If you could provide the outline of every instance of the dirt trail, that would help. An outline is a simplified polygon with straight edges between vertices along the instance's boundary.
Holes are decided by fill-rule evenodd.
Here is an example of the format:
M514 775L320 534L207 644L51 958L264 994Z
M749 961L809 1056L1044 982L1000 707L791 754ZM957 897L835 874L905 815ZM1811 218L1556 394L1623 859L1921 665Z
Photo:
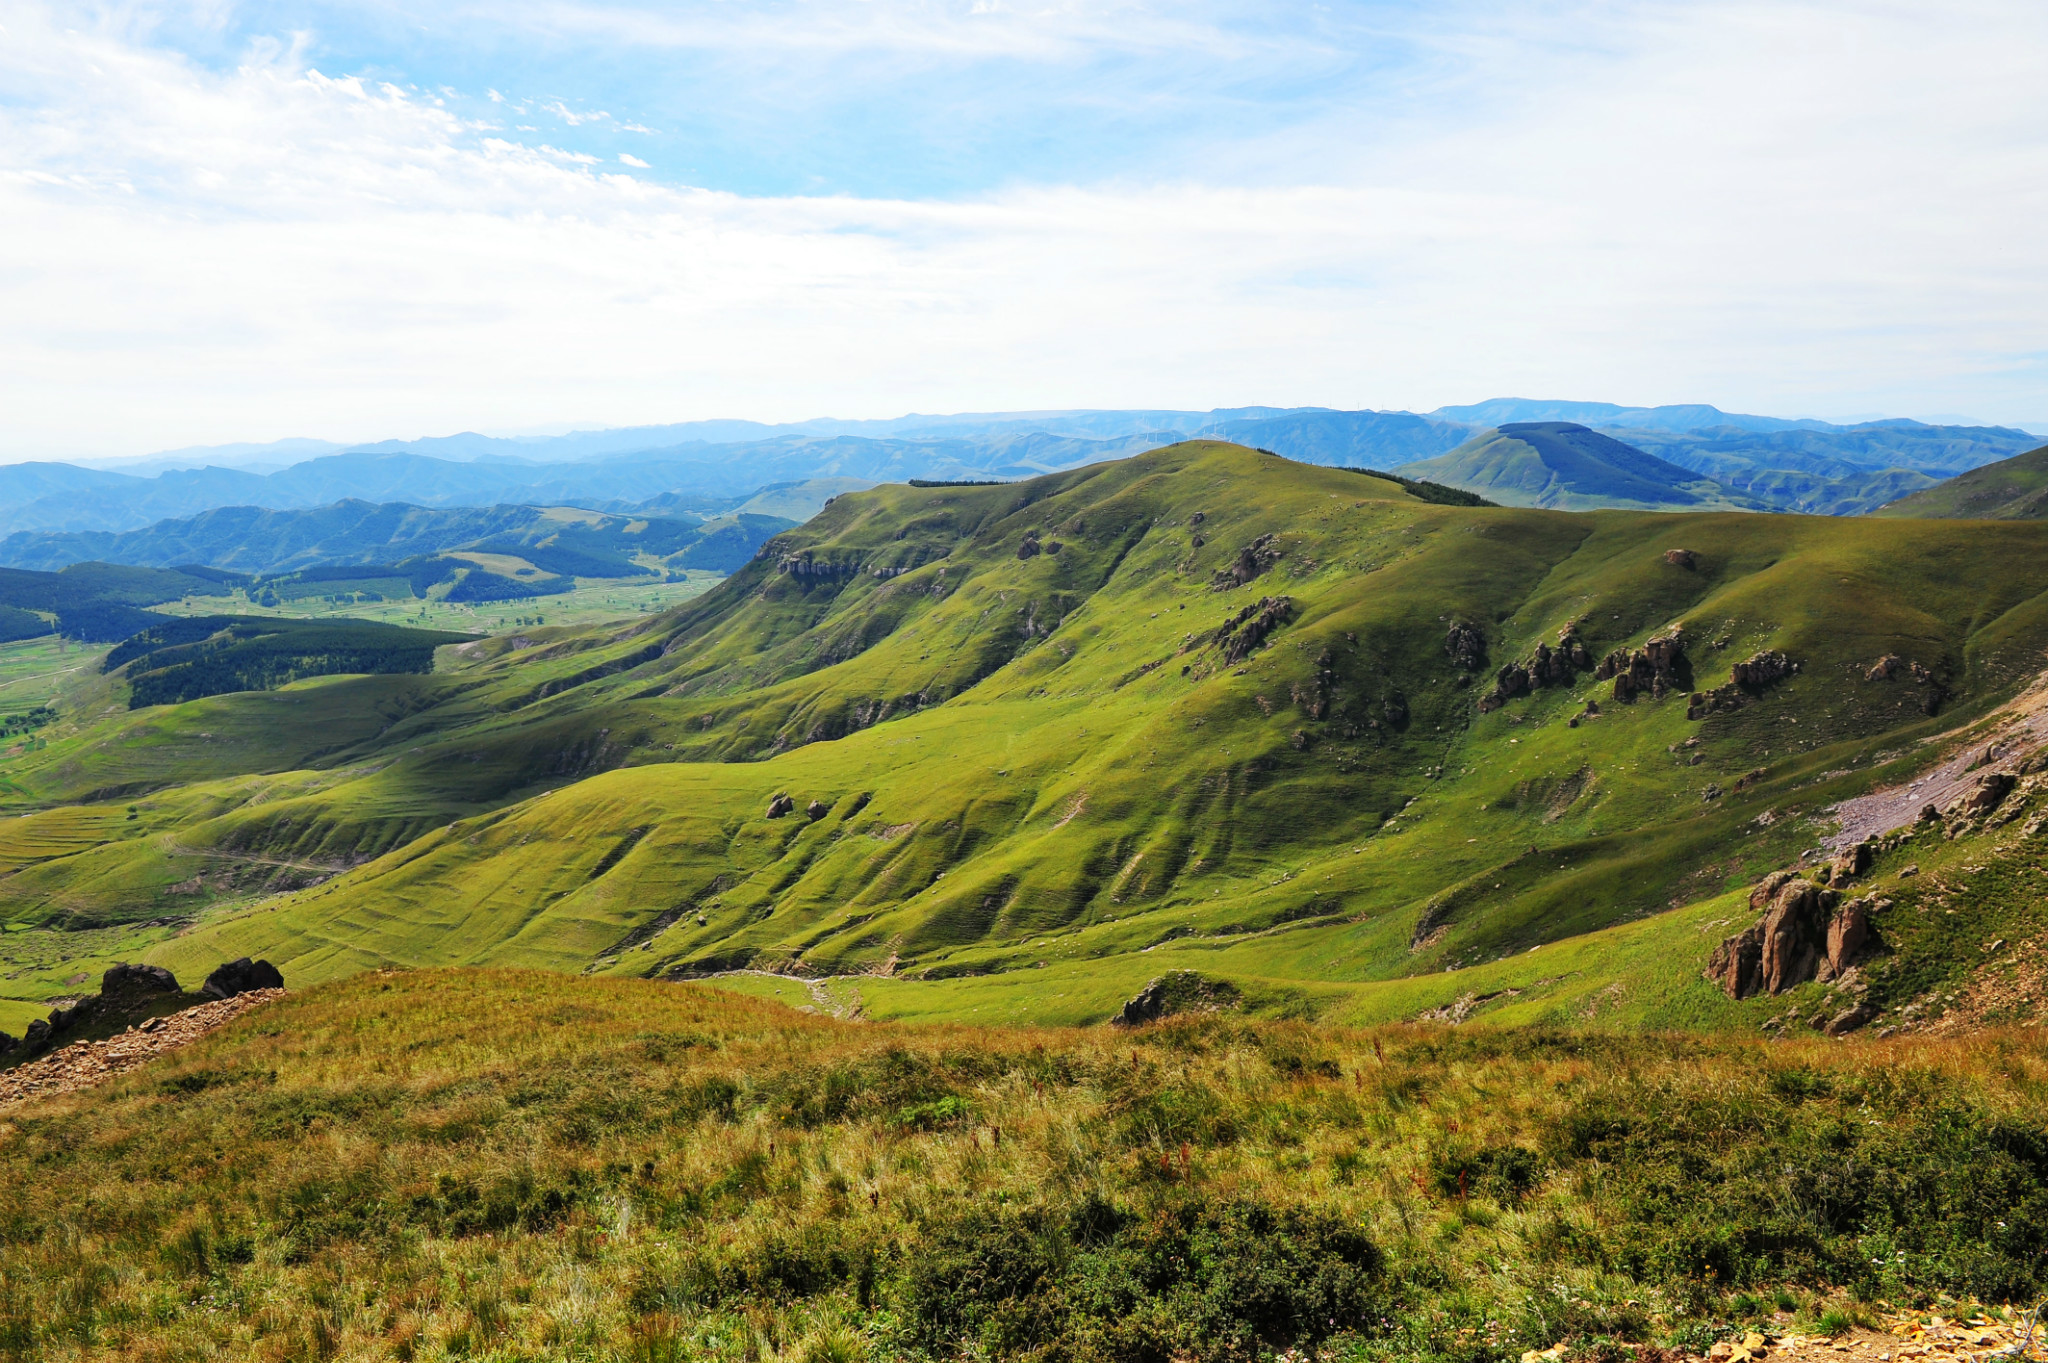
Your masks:
M84 1089L193 1042L244 1013L285 995L284 989L252 990L233 997L150 1019L108 1040L76 1042L48 1055L0 1073L0 1110L29 1099Z
M1986 726L1973 725L1927 742L1938 744L1955 742L1974 729L1974 736L1938 766L1906 785L1881 790L1841 803L1828 812L1841 821L1841 829L1823 840L1824 847L1837 850L1914 825L1927 804L1940 809L1975 787L1979 774L1992 771L2012 773L2021 762L2048 744L2048 672Z

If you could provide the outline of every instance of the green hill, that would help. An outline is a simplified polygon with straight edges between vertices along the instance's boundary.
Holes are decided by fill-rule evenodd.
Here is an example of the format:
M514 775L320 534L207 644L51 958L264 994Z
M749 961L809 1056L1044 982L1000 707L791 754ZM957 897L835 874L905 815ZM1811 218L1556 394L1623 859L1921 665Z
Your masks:
M603 628L543 628L441 648L431 675L341 676L130 711L118 677L78 700L64 735L7 761L0 803L0 901L18 997L52 997L102 960L141 957L187 973L245 953L269 957L299 984L384 965L511 965L673 978L747 968L816 980L821 1001L878 1016L1095 1022L1171 969L1225 980L1258 1010L1360 1019L1446 1014L1635 1025L1744 1026L1839 1006L1840 984L1734 1000L1700 976L1710 950L1752 919L1747 889L1827 836L1827 808L1943 756L1924 740L1978 720L2033 679L2048 641L2048 525L1523 509L1442 504L1383 478L1200 441L1017 484L880 488L841 497L703 597L661 615ZM1885 1016L1968 980L1985 958L1960 942L2031 936L2031 900L1991 890L1967 918L1918 916L1949 866L1998 864L2020 826L1885 848L1879 874L1913 859L1927 875L1888 891L1876 928L1893 953L1862 977Z
M1562 421L1510 423L1475 437L1443 455L1402 466L1399 473L1472 491L1506 505L1576 510L1615 507L1664 510L1766 509L1765 504L1714 481L1579 425Z
M2048 445L2036 450L1974 469L1904 497L1879 509L1875 514L1888 517L2024 520L2048 519Z

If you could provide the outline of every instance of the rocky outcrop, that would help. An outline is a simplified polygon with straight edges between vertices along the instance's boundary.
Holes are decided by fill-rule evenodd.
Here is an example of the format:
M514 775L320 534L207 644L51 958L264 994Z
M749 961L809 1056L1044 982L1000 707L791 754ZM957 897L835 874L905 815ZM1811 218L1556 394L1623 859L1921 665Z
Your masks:
M840 581L859 575L863 563L857 558L820 559L810 549L780 556L776 565L777 573L808 582Z
M1477 707L1482 714L1501 707L1508 700L1540 688L1572 685L1579 672L1592 667L1592 660L1577 632L1577 624L1568 624L1559 632L1557 648L1539 642L1533 656L1525 661L1506 664L1497 673L1494 688L1478 700Z
M1038 532L1034 529L1026 531L1017 551L1017 558L1021 560L1027 560L1036 556L1043 552Z
M1215 573L1212 584L1215 590L1227 590L1247 584L1267 571L1284 556L1284 550L1279 546L1277 533L1267 533L1240 549L1230 564Z
M1869 870L1873 857L1873 845L1867 840L1855 844L1837 853L1826 869L1824 879L1829 885L1840 886L1864 874Z
M1661 699L1671 691L1690 690L1690 674L1681 634L1675 633L1651 639L1640 650L1616 649L1601 660L1595 671L1595 680L1613 680L1613 699L1629 704L1645 693L1652 699Z
M1213 1012L1236 1007L1240 998L1239 990L1227 981L1209 978L1195 971L1176 971L1151 981L1111 1019L1111 1025L1119 1027L1139 1026L1172 1015L1189 1012Z
M1864 674L1865 683L1886 683L1905 678L1927 689L1921 701L1921 710L1930 715L1935 714L1948 696L1948 689L1933 670L1917 661L1911 661L1895 654L1887 653L1879 658Z
M1690 571L1696 571L1698 566L1698 557L1693 551L1686 549L1671 549L1664 552L1663 558L1665 563Z
M1768 877L1751 892L1751 907L1763 910L1761 920L1719 944L1710 955L1704 974L1732 998L1740 999L1762 993L1775 994L1816 979L1826 982L1838 979L1873 946L1874 937L1869 918L1872 902L1863 898L1843 905L1837 892L1783 871Z
M778 793L772 797L765 813L766 818L772 820L781 818L795 810L795 801L788 793Z
M1446 635L1445 650L1456 666L1467 672L1477 671L1486 665L1487 647L1484 634L1478 625L1462 620L1453 620Z
M206 978L200 992L216 1000L232 998L250 991L283 989L283 976L271 962L244 957L219 967Z
M806 815L810 821L815 822L825 817L829 812L830 807L821 800L814 799L806 806Z
M1294 605L1289 597L1265 597L1243 608L1218 628L1211 637L1221 652L1225 665L1231 665L1240 662L1254 651L1270 633L1291 618Z
M1978 818L1990 813L2001 804L2017 785L2017 778L2003 770L1979 773L1975 786L1950 804L1946 813L1963 818Z

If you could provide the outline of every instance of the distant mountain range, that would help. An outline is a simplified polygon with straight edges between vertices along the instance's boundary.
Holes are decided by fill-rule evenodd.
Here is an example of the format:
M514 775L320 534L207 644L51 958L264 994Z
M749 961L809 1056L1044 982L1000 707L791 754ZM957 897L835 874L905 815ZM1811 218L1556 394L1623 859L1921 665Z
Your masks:
M218 555L167 556L164 543L212 535L221 510L305 511L359 504L433 509L563 505L698 518L726 513L767 486L850 488L881 482L1020 478L1126 456L1197 435L1234 441L1304 462L1408 473L1502 500L1552 497L1554 505L1707 506L1830 514L1863 514L1963 472L2031 450L2040 440L2014 428L1935 426L1897 419L1850 426L1725 412L1708 405L1649 407L1505 398L1423 414L1302 408L1079 410L908 416L882 421L820 420L777 426L731 419L515 439L465 434L334 449L306 440L221 448L223 456L255 467L169 467L151 475L46 462L0 467L0 563L45 567L97 557L123 562L217 561ZM317 516L281 538L266 562L299 561L324 534ZM750 511L801 521L821 499L802 493L793 503ZM1676 472L1641 478L1645 459ZM166 462L205 456L197 449L158 457ZM1585 440L1564 428L1602 435L1610 445Z
M1944 483L1913 493L1881 509L1877 514L1889 517L2019 520L2048 519L2048 444L2027 453L1966 472Z

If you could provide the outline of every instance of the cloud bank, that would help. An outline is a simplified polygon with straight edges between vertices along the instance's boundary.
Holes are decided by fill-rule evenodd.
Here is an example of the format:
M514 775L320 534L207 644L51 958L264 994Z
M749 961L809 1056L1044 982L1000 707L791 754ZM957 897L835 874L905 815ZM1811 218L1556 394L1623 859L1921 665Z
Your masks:
M1967 411L1995 421L2048 421L2048 90L2034 77L2048 56L2048 9L2026 4L1646 4L1348 11L1340 32L1305 21L1269 33L1127 5L998 12L983 26L969 8L818 2L791 26L568 4L493 11L518 42L629 42L763 56L790 43L913 70L984 60L992 32L1038 66L1199 63L1304 64L1327 87L1271 117L1247 107L1242 134L1160 143L1155 175L1076 152L1073 178L1029 177L948 194L759 193L692 182L689 147L631 106L427 84L396 72L324 67L317 35L245 35L230 60L209 60L130 9L95 17L33 2L0 5L0 316L0 456L25 459L305 433L347 439L582 421L624 424L720 415L776 419L995 408L1283 403L1421 408L1509 392L1804 413ZM580 136L633 137L616 152Z

